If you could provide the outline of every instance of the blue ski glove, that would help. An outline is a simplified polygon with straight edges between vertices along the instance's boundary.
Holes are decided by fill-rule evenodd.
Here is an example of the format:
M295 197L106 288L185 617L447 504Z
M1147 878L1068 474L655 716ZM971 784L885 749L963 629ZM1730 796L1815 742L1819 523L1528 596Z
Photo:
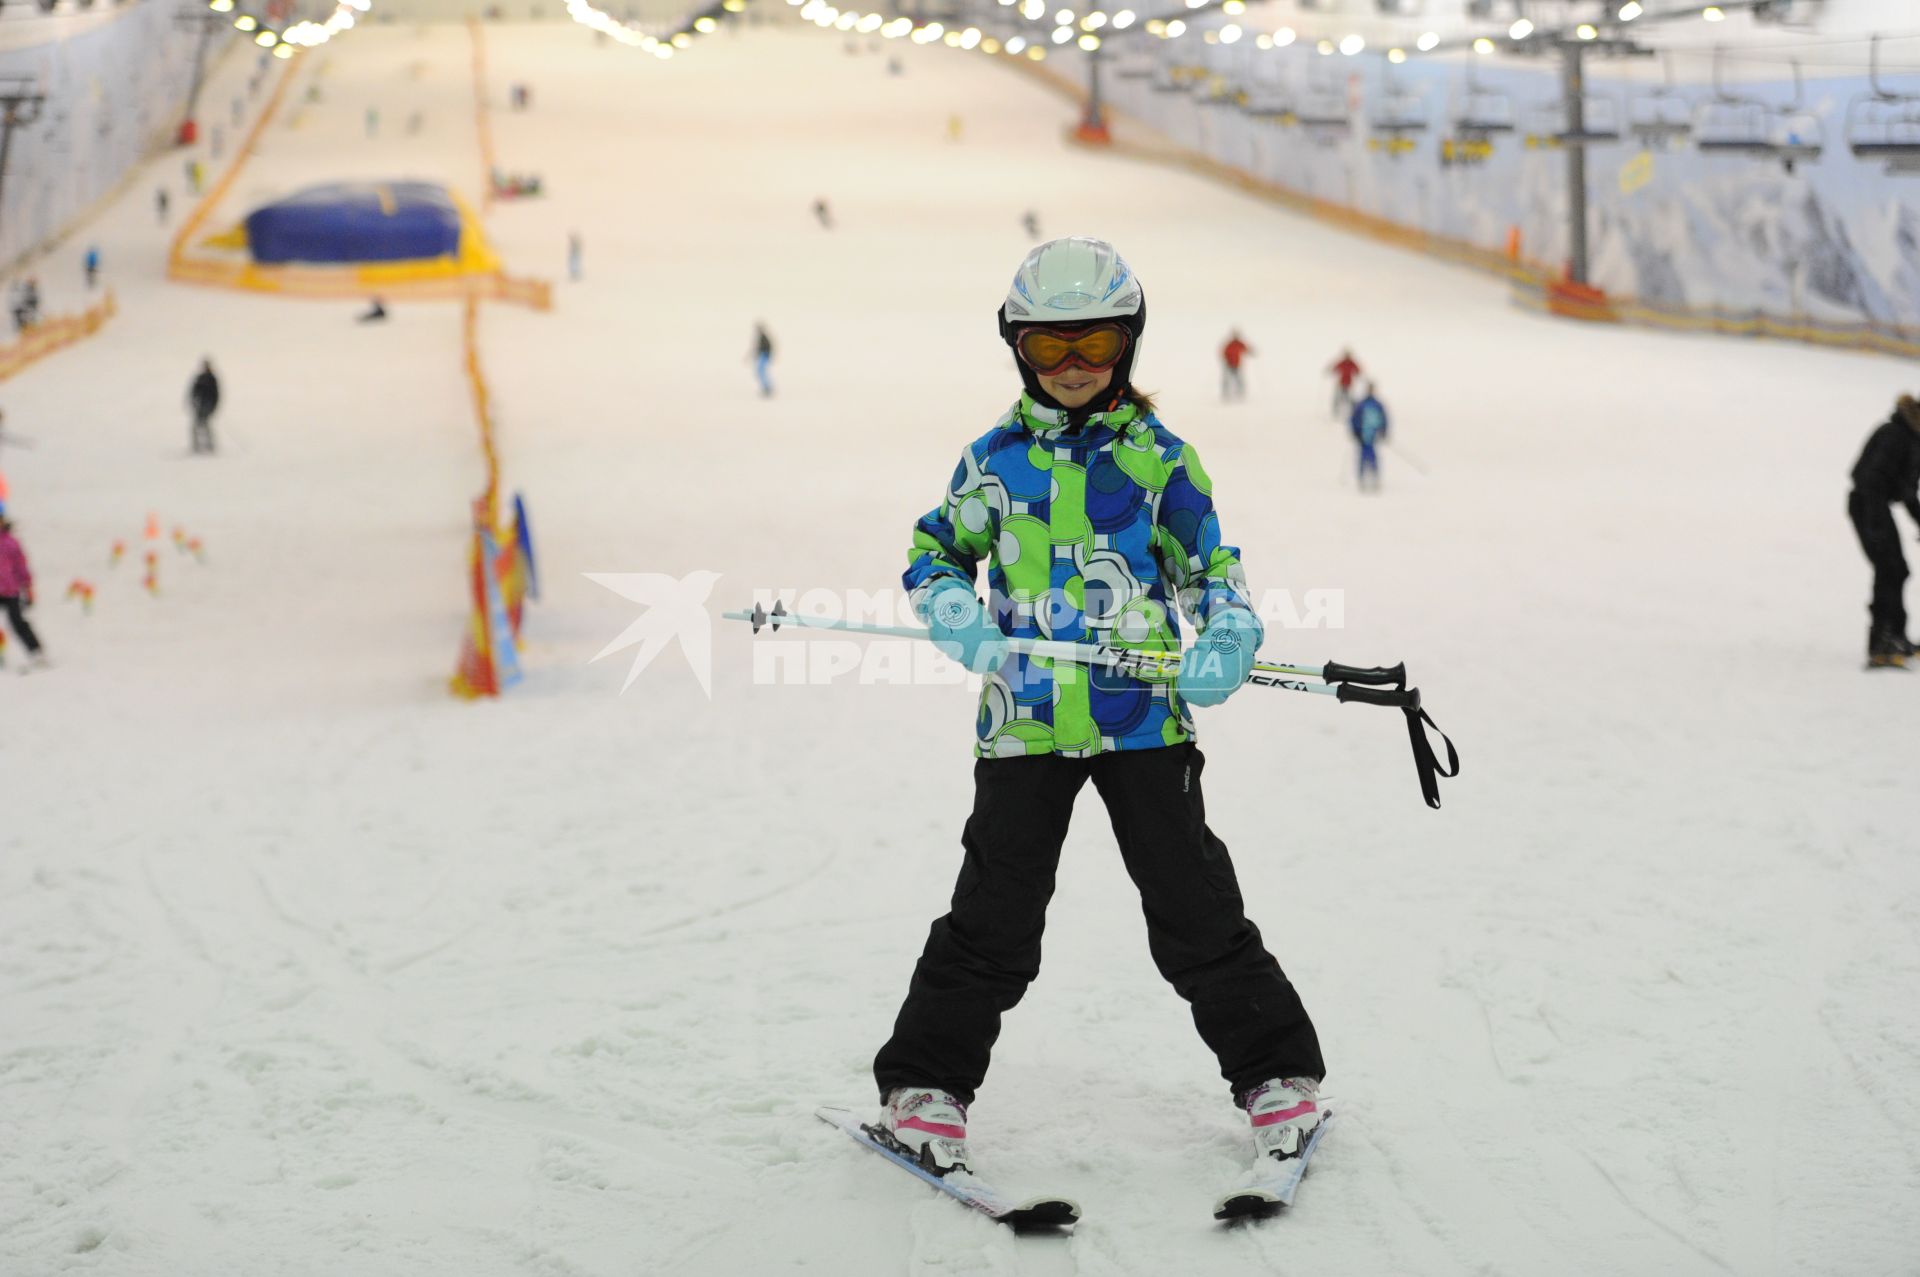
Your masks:
M920 610L936 648L974 673L987 673L997 668L1007 655L1007 638L991 619L969 585L951 577L943 577L933 585L925 597Z
M1176 683L1178 695L1192 706L1209 707L1222 703L1247 680L1251 674L1257 650L1264 638L1264 627L1256 615L1245 607L1233 606L1219 610L1183 659Z

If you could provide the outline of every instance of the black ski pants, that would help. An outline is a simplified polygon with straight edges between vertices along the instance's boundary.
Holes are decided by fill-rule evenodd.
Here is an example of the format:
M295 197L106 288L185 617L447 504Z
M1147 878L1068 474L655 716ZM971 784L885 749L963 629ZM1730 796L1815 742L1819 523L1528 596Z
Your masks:
M962 837L965 855L948 914L934 922L890 1039L875 1058L875 1078L883 1098L897 1086L937 1086L970 1103L984 1078L1003 1014L1018 1003L1039 969L1045 915L1075 797L1090 778L1107 808L1125 866L1141 895L1151 955L1163 976L1190 1005L1195 1024L1236 1096L1273 1077L1323 1077L1325 1071L1316 1033L1298 995L1247 917L1227 848L1206 826L1201 786L1204 757L1194 745L1185 743L1169 747L1112 752L1081 760L1048 754L975 762L975 803Z
M0 596L0 614L4 615L13 632L17 635L29 654L38 653L42 648L34 630L24 615L24 599L17 596Z
M1900 541L1900 533L1889 502L1870 499L1855 490L1849 498L1849 512L1861 544L1874 569L1874 582L1870 610L1874 629L1905 636L1907 618L1903 595L1909 572Z

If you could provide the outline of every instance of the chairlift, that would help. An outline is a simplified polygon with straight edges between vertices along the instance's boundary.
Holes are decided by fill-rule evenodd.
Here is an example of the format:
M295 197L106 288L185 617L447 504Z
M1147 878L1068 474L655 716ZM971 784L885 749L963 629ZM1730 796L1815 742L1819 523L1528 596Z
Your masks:
M1671 59L1663 54L1665 81L1662 87L1630 102L1628 129L1633 138L1649 149L1658 148L1665 149L1690 137L1693 130L1693 106L1674 88Z
M1200 72L1205 69L1181 64L1171 64L1156 70L1151 85L1153 91L1161 93L1178 93L1191 92L1196 85L1195 72Z
M1472 62L1467 65L1465 88L1458 107L1453 113L1451 121L1452 136L1459 140L1487 142L1495 135L1513 132L1515 126L1513 102L1510 94L1489 89L1479 82Z
M1920 95L1896 93L1880 83L1878 63L1880 35L1871 39L1869 83L1872 92L1855 98L1849 105L1846 122L1847 138L1853 155L1861 159L1885 161L1888 175L1920 175Z
M1278 57L1266 56L1254 60L1245 89L1241 109L1249 118L1263 120L1277 120L1288 126L1294 123L1294 97L1285 75L1283 62ZM1273 68L1276 74L1270 79L1262 74L1262 66Z
M1237 107L1244 101L1245 95L1224 74L1214 73L1207 76L1196 96L1196 104L1204 107L1217 108Z
M1352 124L1345 88L1336 77L1315 76L1310 69L1307 90L1294 112L1297 123L1308 130L1315 140L1324 145L1332 145L1350 132Z
M1430 110L1426 98L1397 82L1390 72L1383 72L1383 91L1376 108L1369 119L1369 128L1373 133L1401 137L1424 133L1430 128Z
M1823 131L1819 118L1805 108L1803 85L1798 61L1792 61L1795 88L1794 103L1783 107L1732 94L1725 89L1721 74L1722 49L1717 46L1714 52L1714 99L1702 104L1694 125L1695 148L1705 154L1726 154L1778 160L1789 174L1800 161L1817 159L1823 149Z

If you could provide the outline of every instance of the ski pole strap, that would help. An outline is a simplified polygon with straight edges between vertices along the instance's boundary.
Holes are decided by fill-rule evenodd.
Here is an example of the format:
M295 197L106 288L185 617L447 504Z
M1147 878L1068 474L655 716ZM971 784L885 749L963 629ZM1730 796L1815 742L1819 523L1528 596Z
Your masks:
M1430 808L1438 809L1442 806L1438 788L1438 779L1458 776L1459 760L1453 743L1422 707L1418 688L1378 688L1341 683L1336 694L1341 703L1353 702L1399 708L1405 714L1411 747L1424 800ZM1441 766L1426 729L1430 727L1440 736L1447 758L1446 767Z

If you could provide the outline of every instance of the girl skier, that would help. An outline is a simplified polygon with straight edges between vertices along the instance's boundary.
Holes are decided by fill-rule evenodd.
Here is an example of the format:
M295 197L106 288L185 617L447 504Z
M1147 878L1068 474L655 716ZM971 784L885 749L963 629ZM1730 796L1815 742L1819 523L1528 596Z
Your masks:
M895 1025L873 1064L884 1111L876 1133L937 1175L969 1167L964 1125L1001 1022L1038 973L1044 917L1075 796L1090 779L1106 805L1127 870L1141 893L1153 960L1182 998L1251 1125L1257 1154L1285 1161L1300 1157L1323 1117L1315 1098L1324 1067L1315 1031L1297 994L1246 915L1227 849L1206 825L1190 706L1219 705L1247 679L1264 630L1248 599L1237 550L1222 543L1208 475L1193 449L1165 428L1131 378L1147 314L1140 283L1108 242L1076 236L1043 243L1021 263L998 319L1024 381L1024 393L994 428L965 448L942 503L918 522L904 583L940 648L986 678L977 719L974 808L961 837L965 854L948 914L934 922ZM1007 651L1009 635L1178 653L1176 604L1201 631L1176 679L1143 680ZM988 605L976 596L976 571L986 562Z

